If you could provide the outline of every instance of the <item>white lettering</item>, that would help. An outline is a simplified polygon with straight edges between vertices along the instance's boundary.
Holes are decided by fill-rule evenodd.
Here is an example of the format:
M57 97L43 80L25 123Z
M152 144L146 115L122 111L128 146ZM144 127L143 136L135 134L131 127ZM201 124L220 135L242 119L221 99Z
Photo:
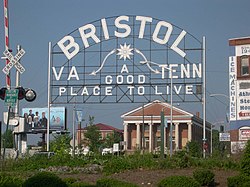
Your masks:
M64 87L59 87L59 96L60 96L64 93L66 92L66 88Z
M83 96L84 95L88 96L89 94L86 86L84 87L83 88L81 95Z
M123 84L123 76L122 75L118 75L116 80L117 84Z
M162 44L162 45L167 43L169 39L173 29L172 25L170 23L163 21L159 21L157 24L153 34L152 39L157 43ZM167 33L166 31L165 35L163 39L158 38L158 37L161 27L166 27L167 29Z
M190 78L190 64L185 65L187 66L186 68L184 64L181 64L181 78L184 78L184 76L188 78Z
M145 76L143 75L138 75L138 84L142 84L145 83Z
M143 86L139 86L138 89L138 95L144 95L145 90Z
M174 86L174 90L177 95L179 95L182 87L182 85L178 86L180 87L174 85L173 88Z
M109 38L109 34L107 26L106 19L101 19L102 29L103 27L103 32L105 40L108 40Z
M97 37L95 33L96 31L96 30L95 26L91 24L86 24L88 25L83 26L78 29L82 39L83 43L86 49L87 48L89 47L89 43L87 39L90 38L91 38L96 42L94 43L99 43L100 41L98 37ZM86 30L90 30L90 32L86 33L85 32Z
M150 22L151 23L152 22L152 18L151 17L137 16L136 15L136 20L141 21L141 23L139 33L139 37L137 38L143 38L145 29L146 22Z
M125 31L126 32L122 33L115 31L115 36L120 38L124 38L128 36L129 36L129 35L131 31L131 29L129 25L125 24L121 24L120 21L126 20L124 21L129 21L129 17L127 16L120 16L116 18L115 21L115 25L119 30L119 28L121 29L125 29Z
M105 95L112 95L112 87L105 87Z
M196 78L196 73L199 79L200 78L202 77L202 71L201 64L198 64L199 66L199 68L197 68L197 64L194 64L193 65L193 78Z
M53 72L55 77L57 81L60 80L64 67L64 66L60 68L59 74L57 74L56 69L55 67L52 67Z
M174 68L178 68L178 64L170 64L169 67L170 68L169 72L169 76L170 78L173 77L171 78L176 79L179 77L176 75L172 75L175 73L176 73L177 70Z
M109 75L105 77L105 83L109 85L112 84L112 76Z
M69 60L75 56L79 51L79 45L75 42L73 37L71 36L66 36L63 38L57 43L58 45L65 55ZM67 41L68 43L68 45L64 45ZM74 49L73 50L73 51L70 50Z
M170 48L176 52L181 56L184 58L186 55L186 53L182 50L178 48L178 46L179 44L186 34L186 31L183 30L177 38Z
M129 73L128 69L126 64L123 64L121 71L121 73L125 73L123 72L128 73Z
M126 87L129 89L129 95L132 95L133 93L134 86L130 86Z
M99 86L95 86L93 89L93 95L100 95L100 87Z
M158 86L155 86L155 95L162 95L162 92L158 92Z
M186 94L191 95L189 94L193 94L192 88L193 90L193 85L186 85Z
M73 95L71 96L75 95L76 97L77 93L75 93L73 87L70 87L70 95Z
M133 75L128 75L127 78L127 83L129 84L133 84L134 80L134 79Z
M71 80L71 78L76 78L74 79L79 80L79 77L75 66L72 66L72 68L70 72L67 80Z

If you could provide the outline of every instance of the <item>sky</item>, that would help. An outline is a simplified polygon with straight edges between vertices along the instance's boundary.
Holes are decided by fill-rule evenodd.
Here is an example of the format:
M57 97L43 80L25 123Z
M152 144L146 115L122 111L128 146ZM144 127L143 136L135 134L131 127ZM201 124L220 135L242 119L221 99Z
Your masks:
M169 22L183 29L197 38L206 37L206 69L207 81L206 86L207 92L207 120L212 123L217 124L226 121L226 117L228 102L227 97L208 97L212 93L228 95L228 58L230 55L230 48L228 42L230 38L246 37L250 35L250 26L248 22L250 15L249 9L250 1L246 0L237 1L233 0L213 0L209 1L193 0L177 0L173 1L165 0L153 0L155 1L135 0L120 1L110 0L100 1L94 0L90 1L80 0L42 0L38 1L30 0L9 0L9 29L10 47L15 55L17 45L21 45L27 53L20 60L26 70L21 76L21 86L34 89L37 93L37 99L31 103L21 100L20 107L47 107L48 47L49 42L56 43L64 36L74 30L93 21L112 16L127 15L143 15ZM95 116L95 123L104 123L118 128L122 128L121 115L135 108L140 106L140 104L127 104L123 105L114 103L109 105L96 105L84 104L76 106L83 109L85 119L88 120L88 115ZM0 51L5 51L4 36L4 25L3 2L2 0L0 11ZM72 131L72 109L73 105L67 105L68 113L68 128ZM5 74L0 71L0 81L1 87L5 87ZM195 108L191 104L185 106L185 110L195 113ZM0 113L7 110L3 100L0 103ZM12 84L15 85L14 76L15 72L13 67L11 74ZM5 61L3 59L0 64L1 70L5 65ZM0 120L2 120L2 115L0 115ZM180 103L180 109L183 105Z

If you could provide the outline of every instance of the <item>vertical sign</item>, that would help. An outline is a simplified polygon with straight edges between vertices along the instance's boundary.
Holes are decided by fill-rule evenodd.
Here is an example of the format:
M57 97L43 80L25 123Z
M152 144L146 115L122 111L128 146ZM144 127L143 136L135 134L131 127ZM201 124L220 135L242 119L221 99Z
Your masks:
M229 104L230 109L230 113L229 117L230 121L234 121L237 120L236 116L237 116L236 112L237 108L236 109L237 90L236 78L237 74L236 58L235 56L231 56L230 58L229 56L229 89L230 105Z

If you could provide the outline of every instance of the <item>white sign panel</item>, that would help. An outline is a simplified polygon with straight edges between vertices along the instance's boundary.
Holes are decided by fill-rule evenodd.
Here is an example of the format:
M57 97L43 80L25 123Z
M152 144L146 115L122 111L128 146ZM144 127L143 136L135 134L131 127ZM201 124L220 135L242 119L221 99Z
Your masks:
M235 121L236 119L236 109L237 91L237 86L236 82L237 72L236 58L235 56L231 56L230 58L229 56L229 91L230 103L229 107L230 113L229 119L230 117L230 121Z
M9 74L10 69L14 66L15 66L17 70L21 73L23 73L25 70L25 68L18 62L25 53L26 52L22 49L14 56L7 50L5 50L3 54L8 58L9 62L3 69L3 71L6 75Z
M231 153L234 153L232 154L237 153L238 153L243 151L246 145L246 141L232 141L231 144Z
M247 129L240 129L239 132L239 140L250 140L250 128L245 128Z
M230 133L219 133L219 141L230 141Z
M250 55L250 45L238 45L240 46L236 46L235 48L236 52L235 50L236 53L236 56Z
M114 143L113 146L113 152L119 152L119 143Z

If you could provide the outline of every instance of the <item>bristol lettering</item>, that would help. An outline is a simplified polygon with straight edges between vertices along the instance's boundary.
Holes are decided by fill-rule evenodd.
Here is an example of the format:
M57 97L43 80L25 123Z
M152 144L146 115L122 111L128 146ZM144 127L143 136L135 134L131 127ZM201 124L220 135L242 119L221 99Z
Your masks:
M159 21L156 26L153 33L152 38L153 41L162 45L167 44L170 39L173 29L173 25L165 21ZM57 43L60 48L68 59L72 59L76 55L77 55L80 49L80 44L75 42L74 38L68 35L64 37ZM96 29L95 25L91 24L87 24L79 28L78 29L81 39L82 39L83 47L86 48L90 47L89 43L89 39L92 39L95 43L99 43L102 41L98 37L96 33ZM127 24L121 22L129 22L129 16L120 16L115 19L114 23L117 29L121 29L125 32L119 32L115 30L114 35L118 38L124 38L128 37L131 33L131 27ZM145 32L145 28L146 24L152 22L152 17L136 16L136 20L140 25L139 33L138 34L138 38L143 39ZM182 30L181 32L172 44L170 48L183 57L187 54L179 48L178 49L178 45L185 36L187 31ZM103 34L105 40L109 40L110 36L108 26L104 17L101 21L101 25ZM166 29L163 39L159 37L159 33L162 28Z

